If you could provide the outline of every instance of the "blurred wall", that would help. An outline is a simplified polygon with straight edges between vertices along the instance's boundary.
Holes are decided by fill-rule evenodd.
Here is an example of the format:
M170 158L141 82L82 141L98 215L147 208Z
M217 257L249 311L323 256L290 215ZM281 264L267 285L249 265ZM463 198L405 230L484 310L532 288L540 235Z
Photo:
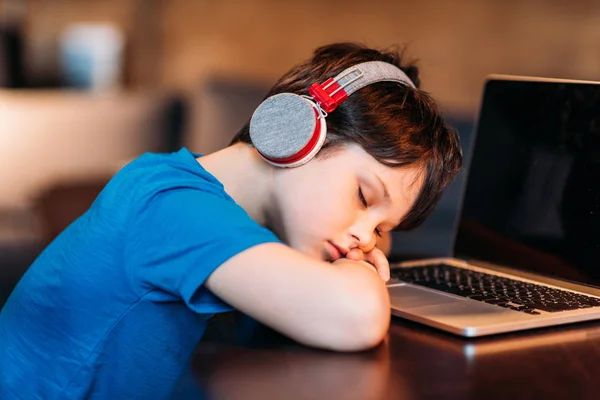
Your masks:
M424 88L435 96L458 125L465 146L469 141L470 124L477 109L485 76L490 73L502 73L600 80L600 0L534 0L507 1L493 0L421 0L322 1L308 0L294 2L270 0L27 0L0 0L0 17L20 20L26 46L25 55L26 74L32 86L44 86L58 78L58 39L62 30L70 24L80 22L110 22L121 28L127 37L125 87L140 92L166 92L181 90L193 92L190 114L192 134L183 141L195 151L213 150L227 142L223 135L234 133L234 125L240 125L246 116L231 118L231 113L240 113L241 105L258 102L266 87L297 62L306 59L315 47L336 41L359 41L372 46L408 45L407 57L419 59ZM394 251L418 253L447 252L451 246L448 228L452 228L463 180L459 179L448 189L436 213L417 233L398 235ZM65 144L80 146L76 140L58 141L40 131L43 141L20 129L7 130L8 118L4 118L4 129L0 129L0 137L12 146L19 140L19 153L13 152L13 159L29 149L43 149L44 154L64 158L60 171L82 173L90 171L72 168L77 158L66 157ZM0 209L26 204L33 192L15 189L16 183L49 181L47 171L35 171L23 179L11 174L11 179L0 178ZM117 111L106 111L125 132L151 132L146 127L151 124L157 136L161 126L150 117L159 101L135 112L134 129L125 120L116 122ZM91 127L118 131L107 125L70 121L71 136L94 148L95 142L85 140L83 133L102 139L102 135L92 133ZM216 85L207 78L215 76L225 82L243 82L233 87ZM17 118L11 126L40 123L34 118ZM135 155L143 147L130 147L138 149L113 157L118 162ZM5 157L5 171L22 171L15 162L8 166L9 157ZM120 101L110 102L120 110L127 110ZM216 137L197 135L210 130ZM92 103L90 113L100 110ZM26 115L38 115L31 110Z
M308 0L293 2L270 0L171 0L167 1L149 0L29 0L26 31L30 46L27 52L31 73L41 75L51 73L55 59L56 36L64 26L73 21L111 21L124 29L130 39L128 74L130 87L191 88L207 75L216 72L271 82L295 63L306 58L316 46L339 40L361 41L374 47L405 43L409 45L409 55L420 59L424 88L437 97L443 106L454 114L472 115L476 110L484 77L490 73L506 73L600 80L600 2L593 0L566 0L474 1L462 0L396 1Z

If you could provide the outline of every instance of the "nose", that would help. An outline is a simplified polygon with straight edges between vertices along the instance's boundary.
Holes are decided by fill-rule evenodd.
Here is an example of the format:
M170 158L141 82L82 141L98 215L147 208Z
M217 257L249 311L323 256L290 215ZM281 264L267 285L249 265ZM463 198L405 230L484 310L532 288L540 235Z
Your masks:
M350 246L350 248L357 248L364 252L372 251L376 244L375 225L366 223L361 223L363 224L353 226L350 231L353 241L354 246Z

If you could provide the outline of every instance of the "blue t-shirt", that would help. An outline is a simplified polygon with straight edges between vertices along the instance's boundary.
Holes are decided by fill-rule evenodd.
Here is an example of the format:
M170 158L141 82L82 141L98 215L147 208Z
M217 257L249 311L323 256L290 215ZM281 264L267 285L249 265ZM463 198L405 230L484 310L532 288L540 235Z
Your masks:
M232 309L202 285L208 276L229 258L257 244L280 241L271 231L259 225L226 193L222 184L196 161L196 155L183 148L172 154L145 154L122 169L108 184L89 209L50 244L26 272L0 313L0 399L162 398L167 396L189 364L190 357L205 329L207 321L213 314Z

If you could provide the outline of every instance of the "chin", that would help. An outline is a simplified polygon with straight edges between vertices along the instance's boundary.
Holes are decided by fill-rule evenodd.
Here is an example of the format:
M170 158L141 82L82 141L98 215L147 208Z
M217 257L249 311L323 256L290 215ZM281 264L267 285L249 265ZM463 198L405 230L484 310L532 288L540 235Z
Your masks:
M326 241L317 241L316 245L314 240L302 240L299 236L289 235L284 239L280 238L284 243L295 250L299 251L303 254L315 259L323 261L327 261L329 257L325 245Z
M315 256L313 257L319 260L322 261L332 262L331 258L329 254L326 250L324 246L322 246L317 250L315 252Z

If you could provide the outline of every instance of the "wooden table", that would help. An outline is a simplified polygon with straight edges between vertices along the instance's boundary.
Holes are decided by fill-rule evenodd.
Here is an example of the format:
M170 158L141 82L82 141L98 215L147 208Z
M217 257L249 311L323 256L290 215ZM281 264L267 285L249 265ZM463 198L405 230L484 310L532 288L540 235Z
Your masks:
M416 399L425 398L480 399L560 398L577 399L600 399L600 322L589 323L475 339L464 339L394 317L388 336L380 346L370 351L346 354L311 349L297 344L259 325L249 334L230 322L217 322L207 330L207 338L199 344L192 362L192 381L211 399Z

